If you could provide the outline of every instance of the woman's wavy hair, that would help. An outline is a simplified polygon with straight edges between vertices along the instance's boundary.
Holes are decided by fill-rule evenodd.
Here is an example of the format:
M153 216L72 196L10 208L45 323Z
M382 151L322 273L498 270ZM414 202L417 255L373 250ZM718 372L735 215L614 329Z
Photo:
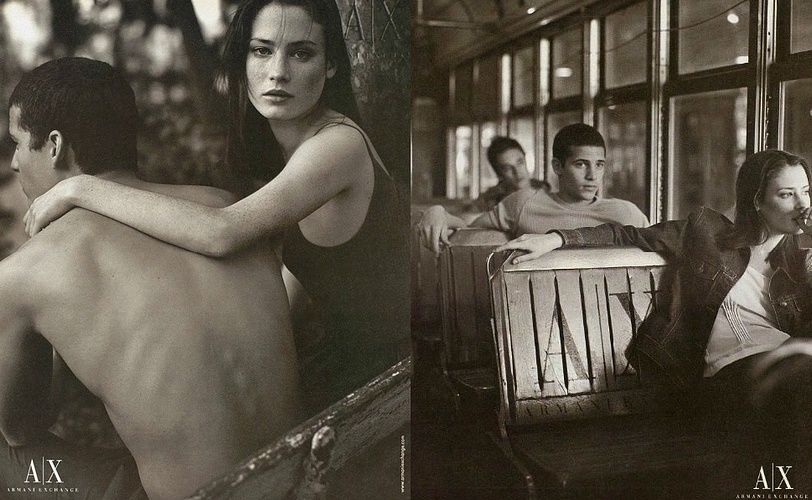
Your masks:
M326 80L321 102L327 107L348 117L360 125L360 119L351 81L351 66L343 36L340 14L334 0L245 0L238 8L230 24L225 40L222 59L222 69L227 91L229 125L225 158L226 166L237 179L250 179L267 181L275 177L284 167L285 162L281 147L272 133L268 122L254 107L249 100L247 91L246 62L253 25L260 10L271 3L301 7L307 11L313 21L323 27L325 37L327 61L335 67L336 71L333 77Z
M779 174L780 170L786 167L803 166L808 179L812 179L812 174L805 158L780 150L765 150L749 156L741 166L738 173L736 184L736 204L734 224L733 229L723 239L722 243L729 248L738 248L755 245L765 242L767 235L767 229L766 224L756 208L757 203L763 201L767 184Z

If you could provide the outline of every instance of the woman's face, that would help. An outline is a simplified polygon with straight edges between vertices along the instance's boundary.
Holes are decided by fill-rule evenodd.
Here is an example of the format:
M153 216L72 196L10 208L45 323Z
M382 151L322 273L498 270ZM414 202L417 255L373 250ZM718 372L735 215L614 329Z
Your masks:
M762 217L766 224L768 230L773 234L798 234L802 231L796 219L810 207L809 180L803 167L799 165L783 167L774 178L770 179L765 187L763 199L757 206Z
M260 10L253 24L246 62L247 83L249 99L260 114L269 120L290 120L303 117L315 109L322 95L326 79L334 76L335 70L327 61L324 28L315 22L303 7L271 3Z

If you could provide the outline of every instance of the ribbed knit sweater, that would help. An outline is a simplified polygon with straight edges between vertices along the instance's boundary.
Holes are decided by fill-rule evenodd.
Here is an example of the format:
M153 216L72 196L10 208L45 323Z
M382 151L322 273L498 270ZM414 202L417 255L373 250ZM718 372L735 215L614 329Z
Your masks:
M572 205L564 203L556 193L549 194L542 189L525 189L513 193L504 199L486 214L494 228L510 233L515 237L524 234L542 234L554 229L573 229L596 226L608 222L639 227L646 227L650 224L647 218L635 204L625 200L610 198L597 198L589 204L581 205Z

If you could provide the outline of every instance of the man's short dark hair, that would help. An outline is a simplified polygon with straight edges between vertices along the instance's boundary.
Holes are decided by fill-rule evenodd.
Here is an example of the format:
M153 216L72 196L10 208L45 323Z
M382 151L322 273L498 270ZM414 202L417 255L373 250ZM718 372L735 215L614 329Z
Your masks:
M10 98L9 108L16 106L20 109L19 127L31 135L30 147L38 150L44 145L49 133L54 130L61 132L67 145L72 146L78 166L83 173L96 174L112 170L137 170L137 137L138 115L133 90L121 74L106 63L85 58L70 57L49 61L39 66L24 76L15 88Z
M502 175L500 168L496 164L498 156L506 151L513 149L517 149L525 155L525 152L519 143L515 140L511 138L502 136L495 136L487 149L486 154L488 161L498 176L501 177Z
M583 123L576 123L564 127L556 134L553 143L553 158L557 159L563 166L567 157L571 152L571 148L583 146L594 146L603 148L605 153L606 149L604 138L598 130L591 126Z

